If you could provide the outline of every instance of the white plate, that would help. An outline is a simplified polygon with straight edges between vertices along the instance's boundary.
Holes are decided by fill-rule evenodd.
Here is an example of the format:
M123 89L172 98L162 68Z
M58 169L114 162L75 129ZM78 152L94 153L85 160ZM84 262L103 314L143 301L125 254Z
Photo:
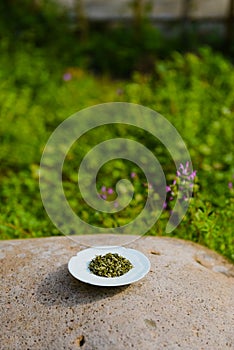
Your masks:
M71 274L80 281L94 285L101 286L120 286L129 284L137 281L144 277L148 272L150 268L150 261L145 255L138 251L130 248L107 246L101 247L95 247L86 249L79 252L71 258L68 264L68 269ZM93 258L98 255L104 255L108 253L117 253L122 256L128 259L132 264L133 268L123 275L118 277L101 277L94 274L89 270L89 264Z

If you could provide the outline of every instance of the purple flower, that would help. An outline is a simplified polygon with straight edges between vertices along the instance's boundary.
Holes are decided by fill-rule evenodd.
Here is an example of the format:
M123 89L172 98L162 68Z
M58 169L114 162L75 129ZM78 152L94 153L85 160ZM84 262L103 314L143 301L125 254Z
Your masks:
M68 72L66 72L63 76L63 80L66 81L68 81L72 79L72 74Z
M188 175L189 162L186 162L186 166L184 167L182 163L180 163L179 169L181 169L183 175Z
M106 186L102 186L101 191L102 192L106 192Z
M135 178L136 177L136 173L135 172L131 172L131 176L130 174L131 178Z
M120 96L121 95L122 95L124 91L122 90L124 89L119 88L116 90L116 94Z
M166 186L166 192L170 192L171 190L170 186Z
M233 183L231 182L228 183L228 188L231 189L233 188Z
M189 162L187 161L185 166L181 163L180 162L179 170L177 170L177 176L180 177L187 176L187 179L190 180L194 180L194 179L196 176L196 171L192 171L190 175L189 164Z
M108 188L107 193L109 194L113 194L114 192L112 188Z
M166 209L167 207L167 203L165 201L163 204L163 209Z
M101 197L102 199L106 200L107 198L108 197L104 194L102 194Z
M196 173L197 171L196 170L192 172L188 177L188 179L194 180L195 176L196 178Z

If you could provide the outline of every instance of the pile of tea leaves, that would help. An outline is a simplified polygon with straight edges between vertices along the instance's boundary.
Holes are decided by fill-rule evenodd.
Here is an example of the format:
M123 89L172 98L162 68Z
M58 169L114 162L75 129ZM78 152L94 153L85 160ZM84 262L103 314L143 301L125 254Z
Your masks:
M96 275L103 277L118 277L126 273L131 269L133 268L133 266L129 260L123 257L116 253L108 253L104 255L98 255L90 261L89 267L90 271Z

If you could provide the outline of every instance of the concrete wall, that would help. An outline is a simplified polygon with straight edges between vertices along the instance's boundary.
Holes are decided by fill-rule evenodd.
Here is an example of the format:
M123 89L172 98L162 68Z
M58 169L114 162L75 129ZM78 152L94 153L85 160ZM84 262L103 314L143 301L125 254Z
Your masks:
M123 19L127 19L131 17L132 13L130 4L131 0L56 0L69 8L74 8L76 4L81 4L85 14L88 18L95 20ZM189 17L193 19L223 19L228 15L229 0L189 0ZM151 3L152 9L149 16L156 20L176 20L183 16L184 6L184 0L145 0L145 2Z

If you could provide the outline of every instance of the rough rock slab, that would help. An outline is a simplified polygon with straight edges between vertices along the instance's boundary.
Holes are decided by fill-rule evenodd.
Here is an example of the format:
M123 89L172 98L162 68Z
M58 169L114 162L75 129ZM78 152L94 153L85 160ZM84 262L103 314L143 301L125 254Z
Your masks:
M73 278L67 270L67 263L71 257L84 248L66 237L8 241L0 241L1 273L1 326L0 349L9 350L58 350L62 349L109 350L126 350L130 349L159 350L163 349L216 350L234 349L234 282L233 265L228 264L222 257L198 245L175 239L151 237L142 237L129 245L144 253L151 260L151 269L145 278L131 285L122 287L97 287L85 284Z

